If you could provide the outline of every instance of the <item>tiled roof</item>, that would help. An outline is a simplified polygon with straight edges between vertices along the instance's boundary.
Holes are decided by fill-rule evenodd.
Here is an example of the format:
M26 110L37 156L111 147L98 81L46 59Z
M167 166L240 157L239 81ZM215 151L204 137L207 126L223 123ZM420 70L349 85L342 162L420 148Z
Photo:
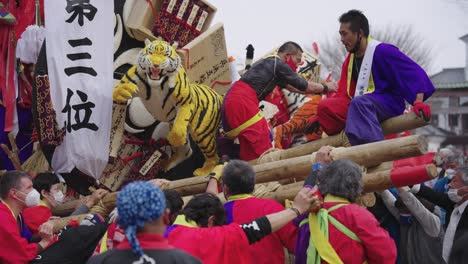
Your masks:
M444 69L440 72L430 77L430 78L434 84L451 83L461 83L466 81L465 79L465 75L464 68L447 68L449 69Z
M468 88L468 82L462 82L458 83L434 83L434 86L438 89L451 89L464 88Z

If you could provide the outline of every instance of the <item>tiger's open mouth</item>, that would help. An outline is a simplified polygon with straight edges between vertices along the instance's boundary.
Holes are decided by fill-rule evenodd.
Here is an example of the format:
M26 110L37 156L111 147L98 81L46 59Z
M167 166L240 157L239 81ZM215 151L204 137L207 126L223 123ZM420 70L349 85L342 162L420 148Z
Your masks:
M162 71L158 68L152 68L151 70L151 74L150 78L154 80L158 80L162 77L160 75Z

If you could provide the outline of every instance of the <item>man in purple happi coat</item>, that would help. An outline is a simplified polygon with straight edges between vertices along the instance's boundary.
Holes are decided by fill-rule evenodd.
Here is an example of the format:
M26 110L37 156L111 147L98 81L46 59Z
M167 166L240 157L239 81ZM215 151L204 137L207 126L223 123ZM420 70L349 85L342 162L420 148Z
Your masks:
M382 43L369 37L369 26L367 18L359 10L351 10L342 15L339 20L341 24L339 32L341 36L341 41L349 53L343 64L337 93L331 97L321 101L318 107L318 115L309 123L308 132L317 131L321 128L329 135L337 134L344 129L351 145L357 145L384 140L380 123L392 117L403 114L405 107L405 101L413 105L413 112L429 121L431 114L430 106L424 103L432 94L435 89L425 71L416 63L394 46L390 44Z

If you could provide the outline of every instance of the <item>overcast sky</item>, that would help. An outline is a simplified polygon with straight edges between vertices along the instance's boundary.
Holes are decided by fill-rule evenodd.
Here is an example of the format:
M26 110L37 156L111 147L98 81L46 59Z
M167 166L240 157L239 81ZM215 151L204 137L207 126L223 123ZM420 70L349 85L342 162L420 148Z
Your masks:
M399 25L404 24L413 25L415 32L422 35L427 42L431 43L435 52L434 66L428 74L433 74L444 68L465 67L465 44L458 38L468 34L468 0L395 0L391 1L371 0L329 0L325 1L299 0L207 0L219 9L212 23L220 22L224 23L228 51L229 55L245 58L245 47L250 43L254 45L256 57L260 56L287 40L295 41L302 45L311 45L312 41L317 41L320 49L320 42L337 35L339 26L338 17L350 9L359 9L368 17L371 28L371 35L373 26L381 28L389 24Z

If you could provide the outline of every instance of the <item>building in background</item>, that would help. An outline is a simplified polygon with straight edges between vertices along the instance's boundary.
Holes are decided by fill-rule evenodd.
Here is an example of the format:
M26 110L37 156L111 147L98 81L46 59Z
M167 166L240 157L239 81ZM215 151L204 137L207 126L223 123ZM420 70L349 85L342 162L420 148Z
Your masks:
M421 128L415 130L414 133L426 136L429 142L429 151L436 151L440 148L452 145L468 156L468 34L459 39L465 43L466 48L465 53L465 68L452 68L444 69L440 72L430 77L436 88L436 90L427 103L431 105L432 114L431 125Z

